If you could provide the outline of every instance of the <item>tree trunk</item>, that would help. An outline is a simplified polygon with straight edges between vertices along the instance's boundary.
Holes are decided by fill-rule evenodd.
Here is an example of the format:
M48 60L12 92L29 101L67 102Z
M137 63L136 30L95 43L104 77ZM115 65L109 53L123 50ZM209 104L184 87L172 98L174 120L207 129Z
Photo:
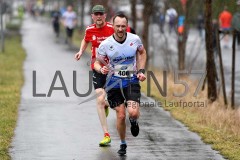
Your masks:
M231 106L233 110L235 107L235 60L236 54L235 56L236 52L236 49L235 51L236 47L236 31L234 28L233 33L233 37L232 52L232 82L231 86L232 84L231 91Z
M148 45L149 29L150 17L151 17L153 12L154 0L143 0L144 7L143 12L143 22L144 20L143 33L142 38L144 47L145 47L147 54L149 55ZM149 65L148 60L149 62L149 58L148 58L146 63L146 67L148 70Z
M178 49L179 61L178 66L179 70L184 70L185 68L185 55L186 45L186 41L187 37L184 36L185 34L181 35L179 35L178 40Z
M131 3L131 10L132 24L133 29L136 30L136 18L137 20L136 13L136 0L132 0L130 1Z
M5 44L4 40L4 36L3 23L3 3L4 2L0 1L0 18L1 32L0 30L1 34L1 45L0 49L1 47L1 52L4 52L5 51L5 47L4 42Z
M207 73L208 91L208 99L212 102L214 102L216 100L217 96L216 79L215 68L215 64L213 52L213 41L212 37L213 33L212 24L212 0L205 0L205 28L206 32L205 37L206 48L207 66Z
M189 24L189 8L190 10L193 2L193 0L189 0L186 2L186 6L184 10L183 11L184 14L183 14L185 18L184 23L184 29L183 33L178 35L178 49L179 61L178 66L179 70L184 70L185 68L185 61L186 45L188 36Z
M85 4L85 0L81 0L81 23L80 30L83 31L84 27L84 12Z
M74 0L67 0L66 3L66 7L68 5L72 5L74 8L75 4L74 6L75 2Z

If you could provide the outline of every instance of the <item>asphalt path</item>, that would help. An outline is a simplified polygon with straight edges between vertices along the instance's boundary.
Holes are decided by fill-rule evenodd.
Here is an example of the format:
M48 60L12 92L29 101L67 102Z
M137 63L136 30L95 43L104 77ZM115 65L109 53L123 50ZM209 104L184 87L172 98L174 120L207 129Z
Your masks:
M66 44L55 38L50 23L42 20L35 20L30 17L26 16L23 23L22 30L22 44L26 51L27 55L24 65L24 73L25 81L21 95L21 101L19 107L19 115L14 137L9 151L13 160L96 160L113 160L117 159L138 160L142 159L145 160L167 160L184 159L207 160L211 159L216 160L220 160L224 158L216 151L212 150L210 146L203 143L198 135L189 131L187 127L172 118L169 113L163 110L154 100L143 95L141 101L147 103L155 103L155 105L145 106L141 106L141 118L139 119L140 131L139 136L136 138L131 135L128 120L127 123L127 155L122 157L118 156L117 151L119 148L119 140L115 126L116 120L115 112L112 109L107 119L112 140L111 146L107 147L99 147L98 144L103 135L97 115L95 100L89 101L80 105L79 103L94 95L93 91L88 97L80 97L76 95L73 90L74 71L76 72L77 90L80 93L86 93L89 89L89 57L86 53L79 62L74 60L74 54L77 50L70 49ZM56 76L56 80L54 82L54 76Z

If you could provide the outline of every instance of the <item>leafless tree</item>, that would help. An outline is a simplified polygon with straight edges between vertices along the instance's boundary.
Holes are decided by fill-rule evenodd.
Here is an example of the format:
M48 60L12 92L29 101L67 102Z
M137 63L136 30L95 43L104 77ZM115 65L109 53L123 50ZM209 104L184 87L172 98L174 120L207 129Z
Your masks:
M205 26L206 34L205 38L206 48L207 66L207 74L208 92L208 99L212 102L214 102L215 101L217 97L216 78L215 63L214 59L213 46L213 42L212 35L213 37L212 20L212 0L205 0Z
M84 14L85 2L85 0L80 0L81 8L81 27L80 25L81 32L84 28L84 16L85 18Z
M131 4L131 14L132 22L132 26L136 31L136 18L137 20L136 13L136 0L130 0Z
M144 7L143 12L143 20L144 24L143 29L143 34L142 36L143 44L146 50L148 55L149 55L148 44L149 29L150 17L152 17L154 6L154 0L143 0ZM146 64L146 68L148 68L149 62L148 64L149 59L149 57Z
M188 0L186 6L185 10L184 8L183 10L183 14L185 18L184 25L184 29L182 34L179 34L178 43L178 49L179 61L178 66L179 70L184 70L185 68L185 61L186 45L188 36L189 26L189 11L191 8L193 1L194 0Z

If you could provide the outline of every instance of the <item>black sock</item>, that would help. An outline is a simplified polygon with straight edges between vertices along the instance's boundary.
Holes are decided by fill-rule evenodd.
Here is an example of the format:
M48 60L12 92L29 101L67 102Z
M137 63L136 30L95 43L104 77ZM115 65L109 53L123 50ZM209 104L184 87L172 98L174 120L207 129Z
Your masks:
M129 117L130 122L132 123L136 123L137 121L137 119L132 119L134 118Z

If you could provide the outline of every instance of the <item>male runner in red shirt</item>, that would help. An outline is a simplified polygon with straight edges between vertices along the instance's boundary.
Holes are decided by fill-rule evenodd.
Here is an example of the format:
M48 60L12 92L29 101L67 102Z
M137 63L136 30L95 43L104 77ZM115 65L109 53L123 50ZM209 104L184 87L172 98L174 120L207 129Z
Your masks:
M228 48L229 46L229 37L228 35L231 29L231 26L232 14L228 11L227 6L224 6L224 10L220 13L219 17L219 21L220 29L225 34L224 39L224 48Z
M98 94L97 101L97 110L99 118L102 128L104 132L104 136L103 140L99 143L100 146L104 146L108 145L111 141L110 135L109 135L106 117L107 116L105 112L105 99L106 93L103 87L104 87L106 80L106 75L99 73L98 72L94 70L94 64L96 57L97 49L101 42L110 36L114 33L113 27L110 23L106 22L106 17L105 8L101 5L95 5L92 9L92 14L91 14L94 24L91 25L86 28L85 33L84 39L82 40L79 52L78 51L75 55L75 59L79 61L83 53L87 47L90 42L92 45L91 52L92 50L91 63L91 68L93 71L93 83L97 96Z

